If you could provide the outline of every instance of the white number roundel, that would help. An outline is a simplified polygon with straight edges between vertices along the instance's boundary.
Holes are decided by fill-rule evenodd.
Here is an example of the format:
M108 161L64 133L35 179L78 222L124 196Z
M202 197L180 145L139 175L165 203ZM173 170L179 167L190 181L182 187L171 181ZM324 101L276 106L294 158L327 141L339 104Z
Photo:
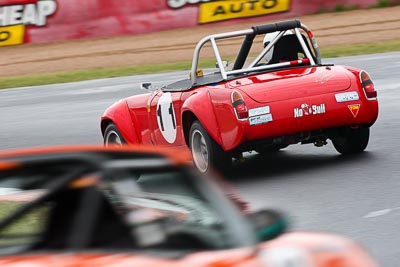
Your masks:
M157 105L157 120L158 126L163 136L168 143L174 143L176 139L177 133L175 114L173 106L171 93L164 93L159 99Z

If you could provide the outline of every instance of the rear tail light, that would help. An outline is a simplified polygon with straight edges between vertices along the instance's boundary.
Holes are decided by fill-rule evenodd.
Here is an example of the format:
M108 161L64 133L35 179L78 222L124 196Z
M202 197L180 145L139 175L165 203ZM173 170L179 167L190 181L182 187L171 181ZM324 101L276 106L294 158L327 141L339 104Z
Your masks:
M239 92L235 91L233 91L232 96L232 104L235 111L235 113L238 119L242 120L243 119L247 119L248 117L248 110L245 104L244 100L242 96Z
M368 99L372 99L377 97L377 92L374 87L374 85L368 73L364 71L361 71L360 74L360 81L366 96Z

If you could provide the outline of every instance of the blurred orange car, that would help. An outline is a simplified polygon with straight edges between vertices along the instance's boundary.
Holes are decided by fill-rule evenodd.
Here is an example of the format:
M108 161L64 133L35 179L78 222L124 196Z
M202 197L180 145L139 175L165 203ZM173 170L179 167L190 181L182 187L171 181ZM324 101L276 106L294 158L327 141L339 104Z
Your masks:
M375 262L358 244L344 237L321 233L285 232L286 220L279 212L271 210L252 212L245 210L242 201L213 178L203 176L182 158L178 158L169 152L143 148L113 148L78 146L7 152L0 154L0 266L179 266L248 267L252 266L281 267L376 267Z

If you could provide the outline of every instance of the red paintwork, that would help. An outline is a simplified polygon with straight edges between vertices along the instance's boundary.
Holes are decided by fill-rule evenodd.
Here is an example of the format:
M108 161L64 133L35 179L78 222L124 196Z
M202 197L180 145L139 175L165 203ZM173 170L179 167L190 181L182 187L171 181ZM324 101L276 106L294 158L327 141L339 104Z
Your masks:
M324 67L319 67L301 68L283 71L273 72L241 78L228 83L229 88L237 88L244 92L252 99L260 103L265 103L269 104L273 102L284 101L292 99L300 99L307 96L321 95L326 93L343 91L349 88L351 84L350 78L347 74L348 72L343 67L337 66L328 70ZM238 80L240 83L239 87L237 84Z
M13 169L21 166L21 162L19 162L16 158L15 162L7 160L5 163L2 159L11 157L32 156L37 155L65 153L69 153L96 152L116 152L139 153L148 153L153 154L155 153L163 155L166 157L170 158L171 162L178 165L185 164L190 160L190 153L181 153L177 154L169 149L164 148L159 148L159 147L155 150L153 146L135 146L135 145L119 147L111 146L106 147L104 146L88 144L90 145L84 145L79 145L58 146L46 147L40 147L17 149L1 151L0 154L0 170Z
M188 132L188 123L185 123L185 113L190 112L200 121L214 140L226 151L234 150L243 142L300 133L327 128L365 124L370 126L376 121L378 113L378 99L367 99L359 81L359 70L351 67L335 66L305 67L269 72L236 79L210 86L202 86L183 92L171 92L177 124L177 140L171 144L165 141L158 127L156 117L156 103L160 96L166 92L158 91L154 93L130 97L109 109L103 115L102 120L110 120L117 124L126 140L130 143L154 144L179 148L185 148L185 136ZM233 89L241 92L248 110L259 107L269 106L274 121L268 123L250 126L248 120L238 120L233 109L231 96ZM295 108L300 108L302 104L315 105L324 104L325 113L295 118ZM343 102L336 102L335 93L357 92L360 100ZM350 104L359 104L360 108L356 118L349 109ZM124 113L125 106L121 103L127 103L135 131L131 129L132 125L128 121L129 116ZM139 135L135 139L130 135L135 132ZM146 110L149 103L151 107L151 111Z
M104 114L102 118L102 122L101 127L103 132L107 126L108 122L108 119L112 120L116 125L127 142L133 144L140 144L142 139L141 134L137 131L142 127L137 127L138 123L137 117L131 116L129 110L127 106L126 101L122 100L115 103L110 107L107 110ZM133 126L136 125L136 127Z
M70 253L53 253L25 255L5 256L0 256L0 265L21 266L33 266L37 267L46 266L70 267L79 266L128 266L143 267L151 266L168 267L166 266L183 267L189 266L198 267L202 266L223 267L262 267L285 266L285 262L295 262L301 264L309 263L312 265L300 265L304 266L333 267L377 267L376 263L355 243L347 239L337 236L327 234L309 233L289 233L268 242L260 243L256 248L240 248L227 250L213 251L208 251L193 253L179 259L171 259L148 255L143 255L132 253L124 253L120 252L110 253L92 253L88 252ZM271 262L276 262L277 256L279 256L279 263L273 264Z
M45 27L36 27L28 26L25 38L25 43L38 43L88 38L108 37L120 35L130 35L147 33L178 28L197 27L203 27L198 21L199 12L201 1L190 1L196 4L189 4L179 9L172 9L167 6L167 0L135 0L133 4L131 0L94 0L90 1L74 0L57 0L58 7L56 13L52 16ZM291 4L290 9L286 12L261 16L224 21L213 23L215 25L229 25L253 22L265 22L265 20L280 20L284 18L290 18L308 14L312 14L321 10L332 10L339 5L348 5L362 7L367 7L376 4L376 0L339 0L335 1L317 0L308 1L298 0L290 0ZM38 0L0 0L0 6L7 5L14 5L30 3L37 3Z

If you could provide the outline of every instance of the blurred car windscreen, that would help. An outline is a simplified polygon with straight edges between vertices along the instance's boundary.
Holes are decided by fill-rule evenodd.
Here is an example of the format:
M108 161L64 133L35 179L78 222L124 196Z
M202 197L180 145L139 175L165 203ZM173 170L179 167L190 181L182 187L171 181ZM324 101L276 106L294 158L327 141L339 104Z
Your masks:
M1 173L0 176L0 221L13 214L21 207L36 200L44 194L47 190L45 186L50 176L56 175L56 173L39 171L16 170L11 172ZM25 243L25 244L35 242L38 236L43 230L45 223L48 210L48 207L44 206L33 208L33 209L27 212L19 218L15 220L6 227L0 230L0 247L20 244Z

